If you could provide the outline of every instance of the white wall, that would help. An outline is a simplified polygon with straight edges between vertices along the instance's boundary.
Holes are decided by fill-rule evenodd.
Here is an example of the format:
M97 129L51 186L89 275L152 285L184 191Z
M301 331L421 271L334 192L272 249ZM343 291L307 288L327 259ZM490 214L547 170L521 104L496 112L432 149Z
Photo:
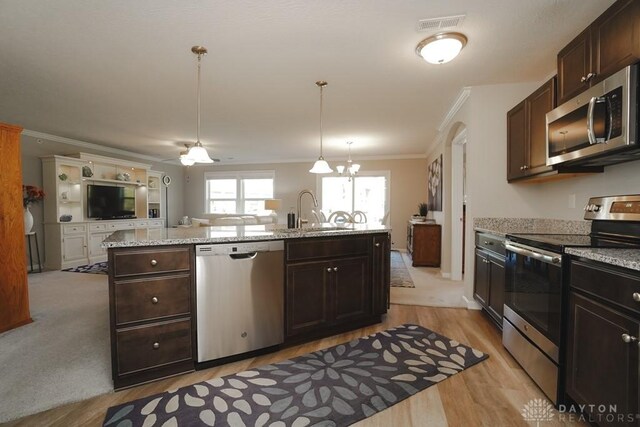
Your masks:
M43 187L42 166L40 157L54 154L63 155L83 152L134 161L151 165L152 170L165 172L171 176L173 181L169 189L169 208L168 212L170 221L174 224L183 214L183 175L182 166L153 162L133 157L120 156L98 150L70 145L41 138L37 139L26 135L21 135L21 152L23 183ZM31 206L31 211L34 217L34 229L38 234L39 246L44 263L44 239L43 214L42 203ZM48 199L45 195L45 204Z
M638 181L640 177L640 162L635 162L606 167L604 173L554 182L509 184L506 179L506 113L543 83L535 83L508 84L473 87L464 107L457 113L451 125L443 134L448 135L452 128L459 123L464 123L467 128L467 229L465 239L465 293L468 298L472 298L473 286L473 256L474 244L473 219L477 217L531 217L579 220L583 218L583 206L591 196L638 193ZM445 152L446 142L444 138L428 157L433 158L440 152ZM576 207L569 207L569 197L575 195ZM445 222L449 220L445 213L441 219Z
M310 189L317 195L317 175L307 172L312 165L311 161L302 163L254 164L248 165L200 165L186 168L184 173L185 189L185 215L192 217L199 217L204 211L204 199L205 195L204 180L204 172L219 171L267 170L275 170L274 197L282 200L282 208L279 213L279 224L286 224L286 215L290 207L296 207L298 193L303 189ZM416 213L418 203L426 200L426 164L424 159L378 160L365 160L353 159L361 165L361 171L390 171L390 212L393 247L402 249L406 248L406 222L412 214ZM310 198L306 195L303 199L303 218L312 218L310 211L312 207Z

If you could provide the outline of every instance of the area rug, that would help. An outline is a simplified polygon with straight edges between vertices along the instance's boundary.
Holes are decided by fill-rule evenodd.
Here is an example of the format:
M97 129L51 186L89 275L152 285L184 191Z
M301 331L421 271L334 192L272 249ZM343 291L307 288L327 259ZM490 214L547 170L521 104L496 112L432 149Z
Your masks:
M390 272L390 286L393 287L416 288L412 280L408 270L403 260L401 252L396 251L390 251L390 265L391 263Z
M213 379L109 408L103 426L262 426L269 425L292 426L346 426L373 415L487 358L486 354L419 326L407 324L288 360L223 377Z
M86 273L95 274L108 274L108 262L99 262L99 263L84 265L72 268L64 269L61 271L70 272Z

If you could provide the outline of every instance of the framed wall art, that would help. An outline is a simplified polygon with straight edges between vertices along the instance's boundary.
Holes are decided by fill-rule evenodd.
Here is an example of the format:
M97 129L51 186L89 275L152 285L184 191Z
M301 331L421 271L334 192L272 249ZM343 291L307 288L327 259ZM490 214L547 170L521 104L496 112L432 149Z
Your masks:
M430 211L442 211L442 165L443 159L442 154L430 164L428 168L428 199L427 199Z

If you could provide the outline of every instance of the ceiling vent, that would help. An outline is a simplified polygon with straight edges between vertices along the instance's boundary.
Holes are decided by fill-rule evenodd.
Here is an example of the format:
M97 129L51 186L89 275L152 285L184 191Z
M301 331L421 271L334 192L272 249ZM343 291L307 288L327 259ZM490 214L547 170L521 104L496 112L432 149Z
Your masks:
M418 21L417 26L417 31L420 32L437 31L445 29L449 29L461 26L466 16L465 13L461 15L457 15L444 17L424 19Z

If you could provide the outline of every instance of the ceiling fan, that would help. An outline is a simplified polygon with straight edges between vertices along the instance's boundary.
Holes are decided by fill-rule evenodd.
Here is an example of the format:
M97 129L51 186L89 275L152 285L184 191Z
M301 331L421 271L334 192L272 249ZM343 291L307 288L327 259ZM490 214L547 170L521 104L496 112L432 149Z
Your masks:
M192 144L185 143L181 144L184 145L184 150L179 152L179 156L177 157L162 160L163 162L167 161L180 161L181 164L185 166L190 166L194 164L187 161L185 161L185 158L191 145ZM216 163L220 162L220 159L216 158L211 159Z

